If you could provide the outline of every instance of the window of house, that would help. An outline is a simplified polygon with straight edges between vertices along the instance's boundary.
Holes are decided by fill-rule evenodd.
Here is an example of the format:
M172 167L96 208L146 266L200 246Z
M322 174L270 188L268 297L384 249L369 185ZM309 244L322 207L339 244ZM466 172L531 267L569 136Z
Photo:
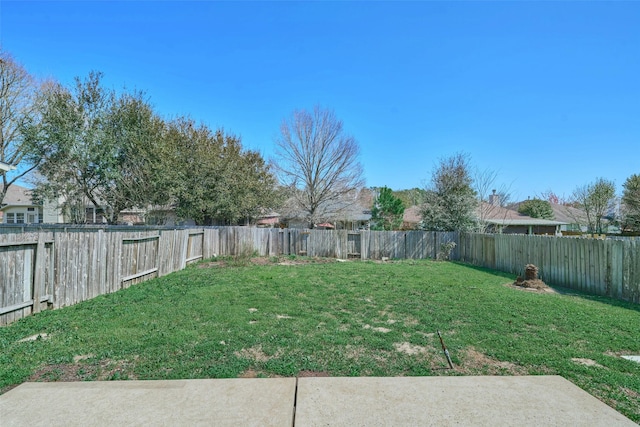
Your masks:
M15 223L22 224L25 222L24 213L16 213L16 218Z
M6 223L9 224L15 223L15 213L6 213Z

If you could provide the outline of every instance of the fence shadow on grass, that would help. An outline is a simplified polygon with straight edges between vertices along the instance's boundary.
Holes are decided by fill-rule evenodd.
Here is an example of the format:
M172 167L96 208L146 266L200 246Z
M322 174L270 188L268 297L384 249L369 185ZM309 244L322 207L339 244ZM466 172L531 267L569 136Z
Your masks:
M615 299L607 296L597 295L593 295L582 291L544 282L558 294L606 304L612 306L631 310L640 313L640 305L632 302ZM511 283L515 281L516 274L503 272L480 266L475 265L460 261L452 261L456 264L473 270L489 273L506 279L505 283Z

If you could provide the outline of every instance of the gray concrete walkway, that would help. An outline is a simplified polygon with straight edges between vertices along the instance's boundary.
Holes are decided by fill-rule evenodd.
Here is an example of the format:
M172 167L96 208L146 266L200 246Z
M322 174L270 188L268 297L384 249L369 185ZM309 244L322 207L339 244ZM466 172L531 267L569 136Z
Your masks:
M187 425L238 426L469 426L636 426L633 422L563 378L556 376L521 376L517 377L471 377L313 378L239 379L54 383L26 383L0 396L0 426L166 426Z

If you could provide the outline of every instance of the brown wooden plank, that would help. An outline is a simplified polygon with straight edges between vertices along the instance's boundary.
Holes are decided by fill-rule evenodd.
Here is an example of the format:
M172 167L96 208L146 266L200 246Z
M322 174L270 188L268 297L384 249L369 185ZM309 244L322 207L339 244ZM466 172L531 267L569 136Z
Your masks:
M33 300L34 300L32 313L36 313L40 312L40 300L42 295L43 295L45 284L44 280L45 274L44 270L46 265L45 262L45 244L44 235L40 233L38 240L35 255L35 262L33 286Z

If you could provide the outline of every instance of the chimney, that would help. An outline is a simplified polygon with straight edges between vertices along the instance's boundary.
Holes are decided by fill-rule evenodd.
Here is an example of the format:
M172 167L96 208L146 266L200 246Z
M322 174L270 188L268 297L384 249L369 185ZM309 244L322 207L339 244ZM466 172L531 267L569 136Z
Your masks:
M500 205L500 196L497 194L495 188L494 190L493 188L492 193L489 197L489 203L490 205L499 207Z

